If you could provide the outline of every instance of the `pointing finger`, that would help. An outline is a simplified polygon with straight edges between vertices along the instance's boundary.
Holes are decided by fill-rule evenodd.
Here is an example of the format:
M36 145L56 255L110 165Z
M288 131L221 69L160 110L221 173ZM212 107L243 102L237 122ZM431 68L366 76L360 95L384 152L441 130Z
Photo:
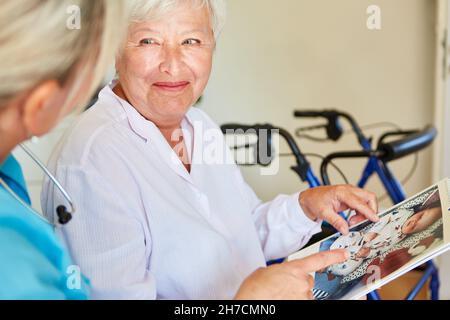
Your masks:
M341 263L349 259L349 252L344 249L335 250L320 252L318 253L299 260L294 260L286 263L293 267L302 269L302 271L309 273L322 269L335 264Z

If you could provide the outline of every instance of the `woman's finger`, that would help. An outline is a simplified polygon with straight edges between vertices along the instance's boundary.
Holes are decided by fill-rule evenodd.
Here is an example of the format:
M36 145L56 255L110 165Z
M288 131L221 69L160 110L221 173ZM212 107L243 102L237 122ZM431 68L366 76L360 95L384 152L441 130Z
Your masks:
M353 191L356 195L365 200L369 206L373 211L377 213L378 211L378 202L377 197L375 194L375 193L362 189L358 188L355 187Z
M323 220L324 220L330 224L337 230L341 233L345 235L347 235L349 231L349 226L347 221L332 209L328 209L323 212L322 216Z
M363 215L370 220L374 222L378 222L379 218L375 211L370 207L368 203L364 202L365 201L361 198L350 192L339 198L339 201L346 206L351 209L354 210Z

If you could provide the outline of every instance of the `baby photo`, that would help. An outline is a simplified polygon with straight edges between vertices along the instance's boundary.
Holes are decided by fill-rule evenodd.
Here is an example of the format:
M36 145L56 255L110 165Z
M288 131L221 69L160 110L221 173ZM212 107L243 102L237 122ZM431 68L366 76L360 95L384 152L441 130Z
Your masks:
M316 299L337 299L341 298L357 285L363 285L371 281L372 271L376 266L380 277L384 278L401 267L426 250L439 244L443 241L443 229L441 203L438 188L436 187L421 194L409 201L388 211L381 216L379 222L375 223L365 222L353 228L348 235L340 235L326 240L321 244L320 251L324 251L336 249L347 249L350 253L350 259L343 263L333 265L316 273L315 278L316 283L313 292Z

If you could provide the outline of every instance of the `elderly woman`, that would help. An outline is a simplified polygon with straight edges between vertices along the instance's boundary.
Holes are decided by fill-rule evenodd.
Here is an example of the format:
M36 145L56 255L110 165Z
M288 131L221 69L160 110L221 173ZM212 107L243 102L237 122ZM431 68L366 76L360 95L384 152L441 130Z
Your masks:
M98 102L80 118L61 144L51 160L51 168L78 203L78 214L67 228L59 230L74 258L91 280L94 298L226 299L234 297L244 279L254 271L265 267L267 260L284 257L302 247L320 228L322 220L327 220L345 233L349 226L336 212L349 208L356 209L361 215L376 220L376 202L373 194L348 186L321 188L288 196L282 195L267 203L262 203L244 180L237 166L229 161L211 161L205 153L210 149L221 150L224 145L223 139L205 139L221 131L203 111L191 107L202 93L209 79L217 37L223 24L224 8L221 0L147 0L137 2L126 40L116 59L118 80L100 91ZM324 255L313 258L303 270L307 291L311 289L311 279L306 274L345 257L343 252L337 259ZM57 205L63 200L51 184L45 184L42 200L44 209L51 218ZM231 159L227 149L222 160Z

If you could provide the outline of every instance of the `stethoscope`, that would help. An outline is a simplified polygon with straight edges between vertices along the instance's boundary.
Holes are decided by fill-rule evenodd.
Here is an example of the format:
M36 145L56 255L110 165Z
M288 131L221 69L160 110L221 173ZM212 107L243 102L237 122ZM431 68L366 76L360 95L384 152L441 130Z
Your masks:
M62 194L65 199L70 206L71 210L69 212L65 205L60 205L56 208L56 212L58 217L58 222L63 225L67 224L72 218L72 216L75 211L75 207L71 198L66 191L62 186L50 172L46 167L30 149L24 145L20 143L20 148L43 170L45 174L52 182ZM36 215L42 220L47 223L54 226L54 224L44 217L27 203L12 190L4 180L0 176L0 183L14 198L31 212Z

